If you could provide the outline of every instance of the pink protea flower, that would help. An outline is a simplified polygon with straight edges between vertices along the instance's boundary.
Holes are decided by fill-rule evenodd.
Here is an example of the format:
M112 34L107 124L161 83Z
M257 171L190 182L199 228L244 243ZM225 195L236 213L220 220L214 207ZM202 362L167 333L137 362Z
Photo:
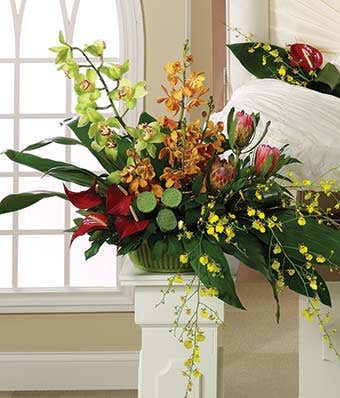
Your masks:
M248 114L243 111L239 112L237 112L236 116L237 124L236 122L235 133L235 145L241 148L247 146L251 139L253 135L254 131L254 123L251 115Z
M290 45L290 62L291 66L296 67L300 67L308 73L314 71L318 69L322 66L323 62L323 56L321 52L317 49L311 46L306 44L297 43Z
M235 177L236 169L234 165L231 161L216 159L212 166L210 176L210 181L212 188L218 190L222 190L225 186L233 181Z
M255 171L258 176L262 175L263 173L266 162L269 157L272 156L271 164L268 170L265 175L265 176L269 176L274 169L278 163L280 155L280 151L278 148L269 146L270 145L261 144L263 145L259 145L256 151L255 158Z

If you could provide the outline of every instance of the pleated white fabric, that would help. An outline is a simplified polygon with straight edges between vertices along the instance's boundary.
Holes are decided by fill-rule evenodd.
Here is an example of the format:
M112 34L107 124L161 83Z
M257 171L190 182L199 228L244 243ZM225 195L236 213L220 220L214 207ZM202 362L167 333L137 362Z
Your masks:
M326 176L340 180L340 99L301 87L297 87L278 80L268 79L259 80L254 79L235 91L225 108L220 112L212 115L212 120L226 122L229 111L233 106L236 110L243 110L247 112L260 112L262 116L258 135L267 121L271 121L270 131L265 140L266 143L279 147L289 144L287 151L290 155L298 158L304 163L300 165L288 166L301 178L307 178L316 181Z
M324 53L326 61L336 62L340 66L340 0L270 0L270 42L284 46L296 42L308 43L318 48Z

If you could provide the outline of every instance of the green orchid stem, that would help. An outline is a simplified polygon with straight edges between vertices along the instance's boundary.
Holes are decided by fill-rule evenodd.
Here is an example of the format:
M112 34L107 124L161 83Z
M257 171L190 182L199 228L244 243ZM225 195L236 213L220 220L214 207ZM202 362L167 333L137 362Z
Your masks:
M113 101L110 97L110 91L104 79L99 70L93 63L87 55L81 48L77 47L71 47L72 50L76 50L80 52L84 57L86 60L96 73L101 82L110 102L110 106L111 106L114 112L115 116L121 125L124 130L126 129L126 125L119 113Z

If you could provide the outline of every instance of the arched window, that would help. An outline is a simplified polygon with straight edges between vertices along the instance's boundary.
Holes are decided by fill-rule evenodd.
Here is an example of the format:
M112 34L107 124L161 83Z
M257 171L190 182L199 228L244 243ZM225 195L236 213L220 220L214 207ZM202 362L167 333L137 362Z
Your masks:
M47 49L56 43L59 30L63 30L68 41L80 45L98 39L105 40L107 48L105 61L118 63L129 57L132 66L129 77L133 80L143 80L144 42L141 6L139 0L102 0L95 2L91 0L1 0L0 5L0 33L1 37L0 56L1 91L0 102L0 152L6 148L22 149L28 144L48 137L72 134L59 123L73 112L74 98L72 91L72 82L56 71L53 54ZM83 252L89 244L85 238L69 250L69 236L62 231L70 227L74 212L68 203L55 199L49 199L16 214L0 215L0 312L2 308L1 300L9 300L14 290L27 295L46 289L58 295L68 292L74 297L90 287L102 295L105 290L116 289L117 296L122 300L117 282L117 263L114 247L108 247L89 262L85 262ZM0 196L40 188L61 191L61 182L48 177L44 177L28 168L11 163L0 156ZM74 148L51 145L35 153L41 156L69 162L95 170L99 167L86 152ZM133 123L141 109L142 103L131 113L129 123Z

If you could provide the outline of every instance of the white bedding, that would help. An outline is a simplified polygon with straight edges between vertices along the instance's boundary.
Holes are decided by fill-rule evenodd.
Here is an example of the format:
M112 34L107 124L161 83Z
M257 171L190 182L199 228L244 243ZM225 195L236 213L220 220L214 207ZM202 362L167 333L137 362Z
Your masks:
M261 80L253 79L235 91L227 105L222 111L213 115L212 120L226 122L229 111L233 107L237 110L244 110L248 112L260 112L262 116L258 133L260 134L264 125L269 119L272 123L265 142L275 146L280 147L288 143L290 145L287 151L290 155L299 158L304 164L290 167L301 178L307 178L317 181L325 175L340 180L340 99L304 88L291 85L278 80L268 79Z

